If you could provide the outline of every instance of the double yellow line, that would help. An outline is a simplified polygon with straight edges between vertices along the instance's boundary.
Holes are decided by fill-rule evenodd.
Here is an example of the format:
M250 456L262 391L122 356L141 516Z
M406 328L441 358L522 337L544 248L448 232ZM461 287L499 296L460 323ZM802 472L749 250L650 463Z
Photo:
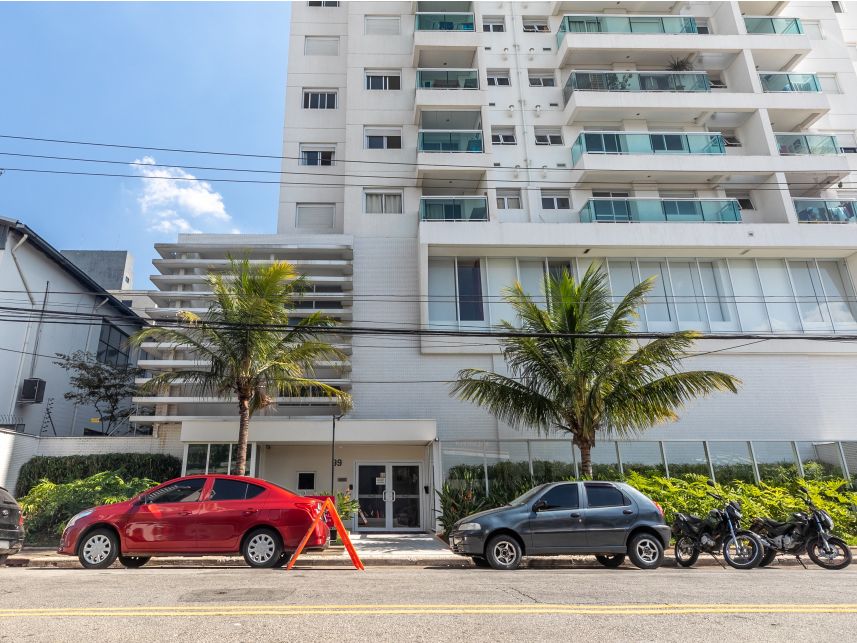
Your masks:
M857 604L615 604L534 604L486 604L472 605L450 604L375 604L283 605L151 606L42 608L0 609L0 618L87 617L141 618L211 616L243 616L280 617L310 615L572 615L620 615L733 614L857 614Z

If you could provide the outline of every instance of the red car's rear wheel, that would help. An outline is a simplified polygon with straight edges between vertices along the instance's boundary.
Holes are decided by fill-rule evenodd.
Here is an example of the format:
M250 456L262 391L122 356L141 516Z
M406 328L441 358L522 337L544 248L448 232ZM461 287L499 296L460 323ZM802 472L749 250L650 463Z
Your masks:
M270 528L261 528L252 531L245 537L242 546L242 555L249 566L260 568L270 568L276 566L283 552L283 545L279 534Z

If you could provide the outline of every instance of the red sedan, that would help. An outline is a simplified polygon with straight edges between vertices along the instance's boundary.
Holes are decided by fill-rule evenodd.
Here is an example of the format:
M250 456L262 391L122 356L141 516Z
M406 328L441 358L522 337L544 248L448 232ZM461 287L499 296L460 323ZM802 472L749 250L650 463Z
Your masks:
M87 509L74 516L64 530L58 553L77 556L85 568L101 569L110 566L117 558L126 567L141 567L153 556L230 554L241 553L250 567L276 567L285 564L302 539L321 506L321 502L295 494L274 484L255 478L221 475L198 475L171 480L124 502ZM321 520L307 543L306 548L322 548L326 546L330 528Z

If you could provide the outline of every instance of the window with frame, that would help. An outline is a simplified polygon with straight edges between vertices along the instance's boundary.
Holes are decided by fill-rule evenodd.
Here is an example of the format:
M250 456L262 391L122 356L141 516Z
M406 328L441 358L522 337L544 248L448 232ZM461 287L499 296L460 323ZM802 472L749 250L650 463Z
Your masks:
M370 128L368 127L364 129L364 149L401 149L402 145L402 133L401 128Z
M304 55L333 56L339 55L339 38L328 36L305 36Z
M516 136L514 127L492 127L491 134L491 140L494 145L516 145Z
M577 483L569 483L555 486L550 489L541 496L540 501L545 503L541 511L579 509L579 487Z
M335 204L319 203L300 203L296 205L296 226L303 228L332 228L334 223L335 215Z
M386 192L380 191L368 190L364 193L365 209L366 214L401 214L403 211L403 196L401 192Z
M309 0L307 3L308 6L313 7L337 7L341 4L339 1L331 0Z
M129 361L129 335L121 330L116 326L104 320L102 323L96 357L97 361L115 367L124 367L128 365Z
M220 478L216 478L213 484L212 491L206 500L213 501L220 501L243 500L254 498L265 491L264 487L251 483L242 481Z
M303 109L336 109L337 105L337 92L329 90L304 90L303 95Z
M738 192L726 191L725 196L729 199L733 199L737 200L740 210L754 210L756 209L749 192Z
M523 31L527 33L549 33L550 31L547 18L525 18L523 21Z
M630 198L630 192L628 191L592 191L592 198Z
M613 507L629 505L630 502L621 491L612 485L600 483L585 483L587 498L587 504L588 508L596 508Z
M399 35L401 32L401 21L400 16L372 15L366 15L364 20L365 34L370 35Z
M536 145L563 145L563 140L561 130L560 128L535 128L535 141Z
M297 472L297 491L301 492L304 491L315 491L315 472L305 472Z
M307 147L301 146L300 165L309 166L332 166L334 163L334 147L321 147L317 146L311 147Z
M557 191L541 190L541 205L543 210L570 210L570 199L567 192Z
M508 69L495 69L487 71L487 86L504 86L506 87L511 86L510 74Z
M186 480L182 480L162 488L156 490L146 496L146 504L163 504L174 503L199 502L205 482L205 478L193 478Z
M367 90L397 90L401 89L401 71L393 71L367 70L365 74Z
M555 77L552 72L544 71L536 71L532 70L528 73L530 87L556 87Z
M496 199L498 210L517 210L522 209L521 189L498 189Z
M483 17L483 32L505 32L505 21L503 17Z

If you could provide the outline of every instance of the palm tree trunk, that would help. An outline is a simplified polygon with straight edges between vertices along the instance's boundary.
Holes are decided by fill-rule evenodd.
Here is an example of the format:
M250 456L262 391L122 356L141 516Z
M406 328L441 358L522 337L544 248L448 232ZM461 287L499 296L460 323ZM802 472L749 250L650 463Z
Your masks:
M248 441L250 414L249 411L249 398L239 398L239 431L237 449L236 470L233 475L245 476L246 467L247 445Z
M591 452L592 444L587 441L578 443L578 447L581 455L581 469L580 473L582 477L588 478L592 478L592 469Z

